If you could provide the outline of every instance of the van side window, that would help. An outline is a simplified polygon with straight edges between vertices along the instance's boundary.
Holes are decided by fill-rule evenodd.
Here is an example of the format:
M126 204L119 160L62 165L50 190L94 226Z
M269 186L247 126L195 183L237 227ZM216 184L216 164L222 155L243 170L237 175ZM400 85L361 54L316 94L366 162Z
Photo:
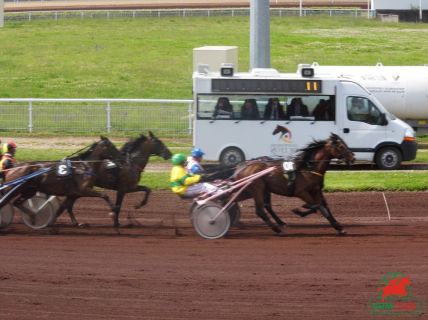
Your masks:
M368 124L377 125L381 124L382 120L381 117L381 113L379 110L369 99L361 97L347 97L347 111L348 119L352 121L358 121L363 122Z
M235 115L234 110L234 106L232 102L229 98L225 96L205 95L199 95L197 99L197 119L204 119L210 120L214 119L217 120L230 119L234 119Z
M318 103L315 107L312 113L312 114L315 118L316 121L334 121L335 119L335 108L334 95L333 97L329 97L328 99L321 98Z
M230 102L228 97L219 97L216 104L214 108L214 111L212 117L215 119L233 119L234 116L233 111L233 107L231 103Z
M246 99L241 107L241 119L246 120L256 120L260 119L260 113L258 107L258 105L256 99Z

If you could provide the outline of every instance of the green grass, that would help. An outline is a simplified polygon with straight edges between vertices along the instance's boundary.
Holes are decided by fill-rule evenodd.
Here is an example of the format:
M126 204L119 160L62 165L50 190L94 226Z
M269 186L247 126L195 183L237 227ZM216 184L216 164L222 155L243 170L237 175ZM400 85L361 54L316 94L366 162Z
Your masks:
M149 186L154 190L168 190L170 189L169 184L169 172L144 172L144 173L140 181L140 185L144 185Z
M185 18L175 17L171 18L109 19L8 22L0 31L0 97L22 97L149 98L165 98L188 99L192 97L192 48L207 45L235 45L239 47L239 70L246 71L249 65L249 17L189 17ZM298 63L309 63L316 61L323 65L372 65L380 61L387 65L420 65L425 63L428 50L428 25L407 23L389 24L363 18L317 17L271 17L271 65L278 70L294 72Z
M385 172L378 172L372 171L368 172L354 171L331 171L326 174L325 185L325 192L332 192L371 191L423 191L428 190L428 172L419 171ZM145 172L140 183L149 186L154 189L161 189L165 190L169 189L168 182L169 176L169 172Z
M51 148L36 149L28 148L19 148L17 152L16 157L19 161L53 161L61 159L75 152L76 149L63 148L59 149ZM190 147L177 146L173 143L166 142L167 147L171 150L172 153L190 153ZM417 154L417 159L411 162L428 163L428 150L419 150ZM160 162L165 161L158 157L151 157L151 161ZM118 145L119 148L122 145Z
M411 162L428 163L428 149L422 149L418 150L416 159Z
M19 148L16 154L16 158L18 162L31 161L56 161L68 156L74 153L78 149L55 149L51 148L47 149L37 149L23 148ZM190 148L184 147L172 147L169 145L167 145L172 153L181 153L190 154ZM154 156L150 158L150 162L161 163L169 163L169 161L164 160L160 157Z
M358 172L360 171L345 172L339 171L341 172L328 172L325 181L325 190L329 192L336 191L387 191L419 191L428 190L428 172L423 171L382 172Z

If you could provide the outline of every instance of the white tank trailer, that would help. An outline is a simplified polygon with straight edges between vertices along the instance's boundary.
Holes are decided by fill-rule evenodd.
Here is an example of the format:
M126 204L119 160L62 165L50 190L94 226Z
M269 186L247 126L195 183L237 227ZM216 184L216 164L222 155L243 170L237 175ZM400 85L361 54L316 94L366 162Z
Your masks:
M360 83L374 95L383 105L387 110L410 125L416 130L418 134L424 134L428 133L428 65L420 66L385 66L380 63L374 66L321 66L315 62L310 67L314 69L315 75L336 75L341 78L346 78L355 80ZM300 74L300 69L310 65L299 65L298 71Z

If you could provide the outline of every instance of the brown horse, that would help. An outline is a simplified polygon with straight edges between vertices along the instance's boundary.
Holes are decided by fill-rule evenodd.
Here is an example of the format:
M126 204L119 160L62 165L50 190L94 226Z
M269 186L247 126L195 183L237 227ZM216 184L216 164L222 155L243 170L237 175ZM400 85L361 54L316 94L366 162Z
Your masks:
M308 209L307 211L293 210L293 212L303 217L319 210L321 213L340 234L345 234L343 228L334 218L323 195L324 177L331 159L345 160L349 164L355 160L354 156L345 143L339 136L332 134L328 139L320 141L315 141L303 148L295 160L295 178L293 187L288 181L288 177L283 171L283 160L268 161L265 159L253 160L243 164L235 171L234 179L238 180L263 170L271 166L278 168L271 173L256 180L238 196L237 201L253 198L255 202L256 210L257 215L263 219L267 225L271 227L276 233L282 233L285 224L276 214L273 210L271 204L271 193L292 197L297 197L301 199L305 202L304 208ZM265 211L265 209L269 212L274 219L276 224L271 221Z
M95 186L117 191L116 196L116 201L112 211L113 215L114 226L119 228L119 216L122 203L126 193L145 191L145 195L140 204L135 207L136 209L142 207L147 203L149 195L151 191L147 186L142 186L138 185L143 171L149 160L151 155L159 156L165 159L169 159L172 155L170 151L161 140L154 136L152 132L149 132L149 138L142 134L136 139L132 139L123 146L120 151L122 155L111 162L103 162L96 172L96 177ZM70 218L75 222L75 217L69 210ZM71 207L74 205L71 202Z
M57 217L68 207L70 202L74 202L78 197L98 197L102 198L113 208L109 198L106 194L94 190L95 178L94 172L98 172L103 159L113 159L121 156L121 154L108 138L102 137L100 141L95 143L86 151L79 156L69 159L65 162L49 162L39 163L35 162L23 163L11 170L7 176L7 182L35 172L41 169L48 169L49 171L43 174L25 182L14 188L13 192L9 192L0 200L0 207L5 204L14 199L13 204L19 208L22 207L22 203L33 196L38 192L59 196L65 196L66 198L55 213Z

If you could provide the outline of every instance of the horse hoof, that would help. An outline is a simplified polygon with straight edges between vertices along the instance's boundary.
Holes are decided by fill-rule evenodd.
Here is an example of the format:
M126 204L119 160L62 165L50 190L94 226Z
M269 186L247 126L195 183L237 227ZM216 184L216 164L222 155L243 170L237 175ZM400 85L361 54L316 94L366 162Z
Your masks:
M80 228L85 228L89 226L87 223L80 223L76 225Z
M285 227L283 226L275 226L273 229L274 232L278 235L284 235Z
M304 217L303 213L297 208L290 210L295 214L301 216L299 217Z
M346 236L347 234L348 233L344 230L339 230L338 233L339 236Z
M287 234L283 231L277 233L275 233L275 236L280 237L285 237L286 235Z

